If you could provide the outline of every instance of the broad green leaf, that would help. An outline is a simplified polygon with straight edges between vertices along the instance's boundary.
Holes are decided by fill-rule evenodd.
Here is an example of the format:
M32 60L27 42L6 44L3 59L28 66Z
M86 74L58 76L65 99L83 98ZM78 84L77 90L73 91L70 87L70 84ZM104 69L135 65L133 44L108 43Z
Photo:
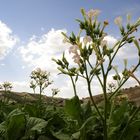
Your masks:
M128 126L128 127L124 136L124 139L122 140L133 140L134 136L137 136L135 135L139 132L140 128L140 120L138 120L133 122Z
M37 117L38 116L38 112L39 112L36 106L34 105L28 105L28 104L24 107L24 111L30 115L28 116Z
M90 101L88 101L88 102L83 104L82 107L83 116L84 120L85 120L91 116L92 115L92 111L90 103Z
M0 137L4 137L4 134L5 136L7 125L6 127L6 122L5 121L1 123L0 126Z
M88 124L89 126L89 122L91 126L91 121L93 121L94 117L92 116L88 118L82 125L80 129L80 130L84 129Z
M122 121L124 117L126 114L127 112L128 114L127 110L128 112L128 102L126 101L124 101L119 107L115 109L111 119L113 119L111 121L113 122L113 126L119 125Z
M24 114L19 114L11 116L7 123L7 133L6 138L9 140L17 140L23 136L24 135L25 125L25 118Z
M31 117L27 120L26 129L26 135L29 135L35 132L37 132L38 134L42 134L41 133L43 130L47 125L47 121L44 120L39 118Z
M73 118L73 119L78 121L79 125L81 125L82 120L81 119L82 111L79 98L77 97L79 96L76 96L72 98L73 99L67 100L65 102L65 110L67 114Z
M70 140L70 136L69 135L64 133L60 131L55 133L53 131L53 136L57 138L59 140Z
M77 132L73 134L72 135L72 139L79 140L80 136L80 131Z

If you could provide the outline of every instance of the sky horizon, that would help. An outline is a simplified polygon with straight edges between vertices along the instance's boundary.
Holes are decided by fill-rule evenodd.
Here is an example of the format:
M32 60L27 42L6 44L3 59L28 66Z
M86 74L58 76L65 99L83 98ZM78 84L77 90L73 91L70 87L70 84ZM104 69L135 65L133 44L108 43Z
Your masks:
M44 93L47 95L51 95L50 88L59 88L60 92L57 96L64 97L70 97L74 96L70 81L66 76L58 75L57 66L50 60L53 58L57 58L62 56L63 51L67 51L69 46L63 43L63 37L60 32L65 32L69 35L72 31L76 33L78 32L78 24L76 21L77 18L82 18L80 11L81 7L88 11L91 9L98 9L102 11L99 17L100 21L109 20L109 27L105 30L108 34L108 39L107 37L109 43L114 43L120 36L118 28L114 23L114 19L118 16L122 16L123 20L123 24L126 24L126 16L129 12L132 16L132 23L136 21L140 16L140 0L118 0L116 1L110 0L58 0L60 1L54 0L14 0L10 1L6 0L2 0L0 6L0 83L7 81L12 82L14 87L13 90L16 91L23 91L33 92L29 87L30 75L31 71L37 67L40 67L50 72L51 74L51 79L55 81L52 86ZM128 58L130 62L130 66L137 61L136 54L136 50L129 46L126 50L122 49L116 61L116 65L122 64L124 58ZM84 97L88 96L86 89L85 83L82 79L78 83L78 92L80 97ZM93 89L93 93L94 95L101 92L96 80ZM132 80L131 80L124 86L126 87L133 86L137 83ZM139 79L140 72L139 68L136 73ZM139 38L140 30L135 34ZM118 61L122 59L122 62ZM110 74L110 79L112 77Z

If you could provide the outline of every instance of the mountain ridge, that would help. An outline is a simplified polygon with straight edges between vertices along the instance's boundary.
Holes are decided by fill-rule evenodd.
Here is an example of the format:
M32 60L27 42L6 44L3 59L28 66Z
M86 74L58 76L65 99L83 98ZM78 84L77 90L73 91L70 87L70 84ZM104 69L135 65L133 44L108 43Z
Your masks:
M11 91L8 93L3 92L5 91L0 91L0 100L5 98L10 99L8 100L12 103L31 103L36 102L39 98L39 94L35 94L26 92L17 92ZM132 102L136 104L136 106L140 106L140 86L134 86L136 87L132 87L123 89L120 90L120 93L118 97L121 98L128 98L128 101ZM64 101L68 98L53 97L53 98L49 96L43 95L42 96L42 100L48 104L52 104L53 103L57 104L58 106L62 106L64 105ZM101 94L93 96L94 99L96 103L98 103L102 101L103 99L103 94ZM84 98L83 99L82 97L81 102L83 102L91 99L88 97Z

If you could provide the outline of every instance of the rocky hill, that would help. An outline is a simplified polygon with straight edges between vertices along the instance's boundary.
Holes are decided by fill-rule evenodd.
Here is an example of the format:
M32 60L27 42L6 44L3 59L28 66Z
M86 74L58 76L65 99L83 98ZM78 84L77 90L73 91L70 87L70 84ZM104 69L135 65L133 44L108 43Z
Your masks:
M9 100L9 102L13 104L14 103L30 103L28 104L35 102L39 99L39 95L37 94L28 93L24 92L18 93L20 92L10 92L5 94L4 91L0 91L0 100L6 99L5 98ZM140 106L140 86L134 86L136 87L125 88L127 89L122 89L119 97L127 97L129 101L134 103L138 106ZM61 98L54 98L43 95L42 96L42 100L48 104L52 104L54 103L58 105L59 106L63 106L64 104L65 99ZM94 96L93 97L96 103L98 103L102 101L103 99L103 95L101 94ZM80 101L82 102L90 99L88 96L87 98L84 98Z
M120 95L119 93L118 99L121 98L126 98L131 102L135 104L136 106L140 106L140 86L134 86L136 87L132 87L123 89L120 90ZM102 101L103 99L103 94L98 95L94 96L93 97L96 103L98 103ZM82 99L84 100L89 100L89 97L85 98Z

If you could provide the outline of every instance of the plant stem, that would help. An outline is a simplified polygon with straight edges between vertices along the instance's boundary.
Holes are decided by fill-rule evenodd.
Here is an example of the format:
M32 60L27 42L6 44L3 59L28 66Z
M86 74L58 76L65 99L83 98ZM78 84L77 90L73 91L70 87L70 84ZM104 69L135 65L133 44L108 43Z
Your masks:
M101 63L101 67L103 78L103 84L101 84L103 90L104 98L104 120L103 124L104 136L104 140L107 140L108 138L108 133L107 128L108 130L107 123L107 117L108 107L107 109L108 105L108 102L106 88L107 79L107 75L105 74L104 67L103 63ZM102 58L102 55L100 51L100 48L99 50L100 55Z
M108 133L107 128L108 130L107 123L107 117L108 107L107 109L108 105L108 102L106 88L106 84L107 80L106 82L107 78L106 75L103 74L103 79L104 83L103 81L103 86L104 100L105 98L104 104L105 108L104 109L104 140L107 140L108 138Z
M103 90L103 84L100 77L97 75L96 76L99 82L102 87ZM92 69L94 69L89 60L87 60L89 65L91 68ZM93 74L90 78L90 83L95 75Z
M41 106L41 97L42 89L42 85L39 86L39 92L40 90L39 94L40 92L39 99L39 103Z
M116 95L116 94L124 84L130 77L129 75L120 85L114 92L110 95L109 100L114 96ZM139 66L140 64L140 58L138 63L132 71L133 74Z
M102 121L104 122L104 119L99 110L93 98L91 90L91 86L88 74L87 69L86 63L85 61L85 66L86 78L88 89L88 90L90 97L91 100L93 105L94 105L95 108Z
M73 79L71 75L70 77L71 79L74 92L74 95L77 96L76 89L76 87Z

